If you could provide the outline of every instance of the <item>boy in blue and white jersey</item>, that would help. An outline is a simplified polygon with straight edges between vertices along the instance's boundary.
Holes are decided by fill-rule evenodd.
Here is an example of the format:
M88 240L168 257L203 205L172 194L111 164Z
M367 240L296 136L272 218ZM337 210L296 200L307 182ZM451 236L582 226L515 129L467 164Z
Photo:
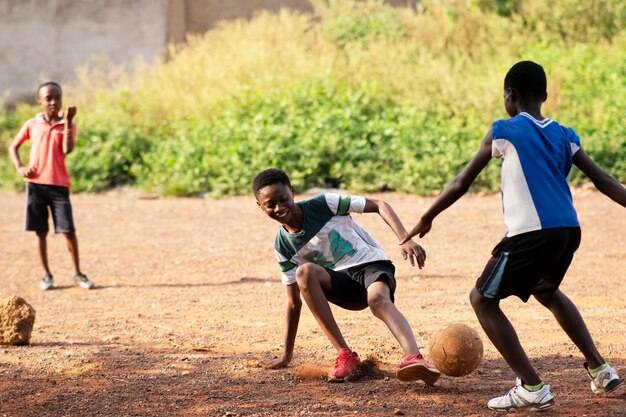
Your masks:
M252 187L258 205L267 216L281 224L275 242L275 250L287 294L286 331L283 356L266 364L268 368L286 367L292 357L303 297L320 326L338 353L333 369L328 374L329 381L344 381L360 364L358 354L349 348L333 316L329 302L349 310L360 310L369 307L374 315L386 324L403 349L405 356L397 371L398 378L403 381L421 380L432 386L441 374L421 356L409 323L393 303L396 284L394 274L395 268L379 243L352 219L350 213L378 213L401 241L406 235L406 230L391 207L383 201L356 196L342 196L335 194L323 194L306 201L294 202L294 191L287 175L281 170L272 168L261 172L255 177ZM409 259L412 265L424 266L425 250L413 241L408 240L401 246L404 259Z
M626 188L596 165L584 151L575 132L542 115L541 108L547 97L546 75L542 67L534 62L523 61L513 65L504 79L504 106L511 119L495 121L485 136L478 152L465 168L444 190L405 239L418 235L422 237L429 232L435 217L466 193L472 183L493 157L501 159L501 181L503 210L508 232L492 252L492 256L470 294L470 301L486 334L518 377L515 386L506 395L492 399L487 404L489 408L500 411L529 410L544 410L555 405L549 385L543 383L527 357L510 322L499 307L499 301L513 294L526 302L531 295L552 312L558 322L586 359L584 365L591 380L591 387L594 393L609 393L624 383L599 353L577 308L559 287L580 243L581 233L568 184L571 169L574 164L590 178L600 191L626 208Z

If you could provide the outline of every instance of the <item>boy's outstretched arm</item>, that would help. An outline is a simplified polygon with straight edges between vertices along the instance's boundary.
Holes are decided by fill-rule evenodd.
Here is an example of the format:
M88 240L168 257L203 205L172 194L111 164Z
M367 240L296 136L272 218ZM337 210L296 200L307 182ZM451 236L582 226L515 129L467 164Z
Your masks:
M285 318L285 331L284 352L282 358L276 358L263 364L264 367L270 369L277 369L286 367L292 359L296 336L301 312L302 304L300 296L300 291L297 283L286 286L287 296L288 300Z
M405 239L401 241L402 244L418 234L420 238L429 232L432 226L432 222L436 216L450 206L466 193L472 183L489 162L492 156L492 130L490 129L486 134L477 153L461 172L447 185L439 196L431 206L422 216L420 220L414 228L410 231Z
M622 206L626 207L626 188L613 177L600 168L582 148L574 154L573 162L593 183L597 189Z
M407 235L406 229L393 209L389 204L382 200L366 199L364 213L370 213L374 212L378 213L394 232L401 243L401 251L402 255L405 260L408 258L412 266L418 265L420 269L424 266L426 255L425 251L421 246L409 239L403 240Z

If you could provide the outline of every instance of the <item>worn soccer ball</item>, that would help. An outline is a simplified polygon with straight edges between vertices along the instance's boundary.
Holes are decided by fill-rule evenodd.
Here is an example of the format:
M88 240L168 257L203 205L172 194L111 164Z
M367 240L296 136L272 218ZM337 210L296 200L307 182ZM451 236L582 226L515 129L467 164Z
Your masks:
M439 371L446 375L455 377L467 375L476 369L481 362L483 355L483 345L478 332L474 329L466 325L458 323L448 325L431 336L429 344L429 351L432 361Z

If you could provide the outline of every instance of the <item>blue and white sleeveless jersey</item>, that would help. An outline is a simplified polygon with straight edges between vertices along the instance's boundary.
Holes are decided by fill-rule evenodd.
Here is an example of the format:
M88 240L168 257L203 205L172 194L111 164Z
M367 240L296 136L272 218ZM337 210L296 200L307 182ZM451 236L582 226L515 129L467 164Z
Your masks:
M580 138L571 128L567 128L548 118L538 121L527 113L523 112L513 118L495 121L492 127L492 156L502 159L501 174L502 201L505 223L508 228L507 236L512 236L531 231L561 227L578 227L579 223L577 217L568 183L571 172L573 155L580 149Z
M349 213L363 213L366 201L364 197L347 195L340 195L327 193L299 203L303 209L304 223L302 230L296 233L290 233L281 225L275 241L274 249L281 272L282 284L290 285L296 282L296 270L298 266L307 263L314 263L333 270L343 270L361 264L369 262L388 259L381 245L364 229L353 220Z

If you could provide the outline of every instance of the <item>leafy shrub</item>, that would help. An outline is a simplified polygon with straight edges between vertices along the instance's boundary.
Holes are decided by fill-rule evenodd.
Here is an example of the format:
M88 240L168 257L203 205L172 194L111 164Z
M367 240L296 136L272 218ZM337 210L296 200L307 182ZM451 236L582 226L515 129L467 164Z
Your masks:
M377 39L392 38L401 38L406 34L405 29L399 17L398 11L385 5L383 0L368 0L364 1L348 0L318 0L313 2L318 13L322 16L324 30L338 44L344 46L352 42L361 42L366 43Z
M102 61L101 66L79 71L79 83L64 90L78 106L79 144L67 160L75 191L95 191L125 182L166 195L220 195L248 193L250 181L257 172L272 165L288 170L298 191L317 186L340 186L356 192L389 189L424 194L439 190L472 158L492 120L506 117L501 103L502 79L508 68L519 59L533 59L546 67L549 94L543 113L578 131L584 148L602 167L621 180L626 180L626 124L622 121L626 102L626 38L623 27L624 2L595 0L523 1L423 1L418 11L391 8L378 1L317 1L315 16L287 12L261 14L249 21L227 22L201 36L191 36L186 46L170 48L168 61L151 66L138 62L130 75ZM0 151L3 157L19 126L38 109L22 105L14 111L0 111ZM498 163L494 160L477 180L473 189L493 191L499 189ZM23 184L7 156L0 159L0 187L19 188ZM575 171L573 183L586 180Z

